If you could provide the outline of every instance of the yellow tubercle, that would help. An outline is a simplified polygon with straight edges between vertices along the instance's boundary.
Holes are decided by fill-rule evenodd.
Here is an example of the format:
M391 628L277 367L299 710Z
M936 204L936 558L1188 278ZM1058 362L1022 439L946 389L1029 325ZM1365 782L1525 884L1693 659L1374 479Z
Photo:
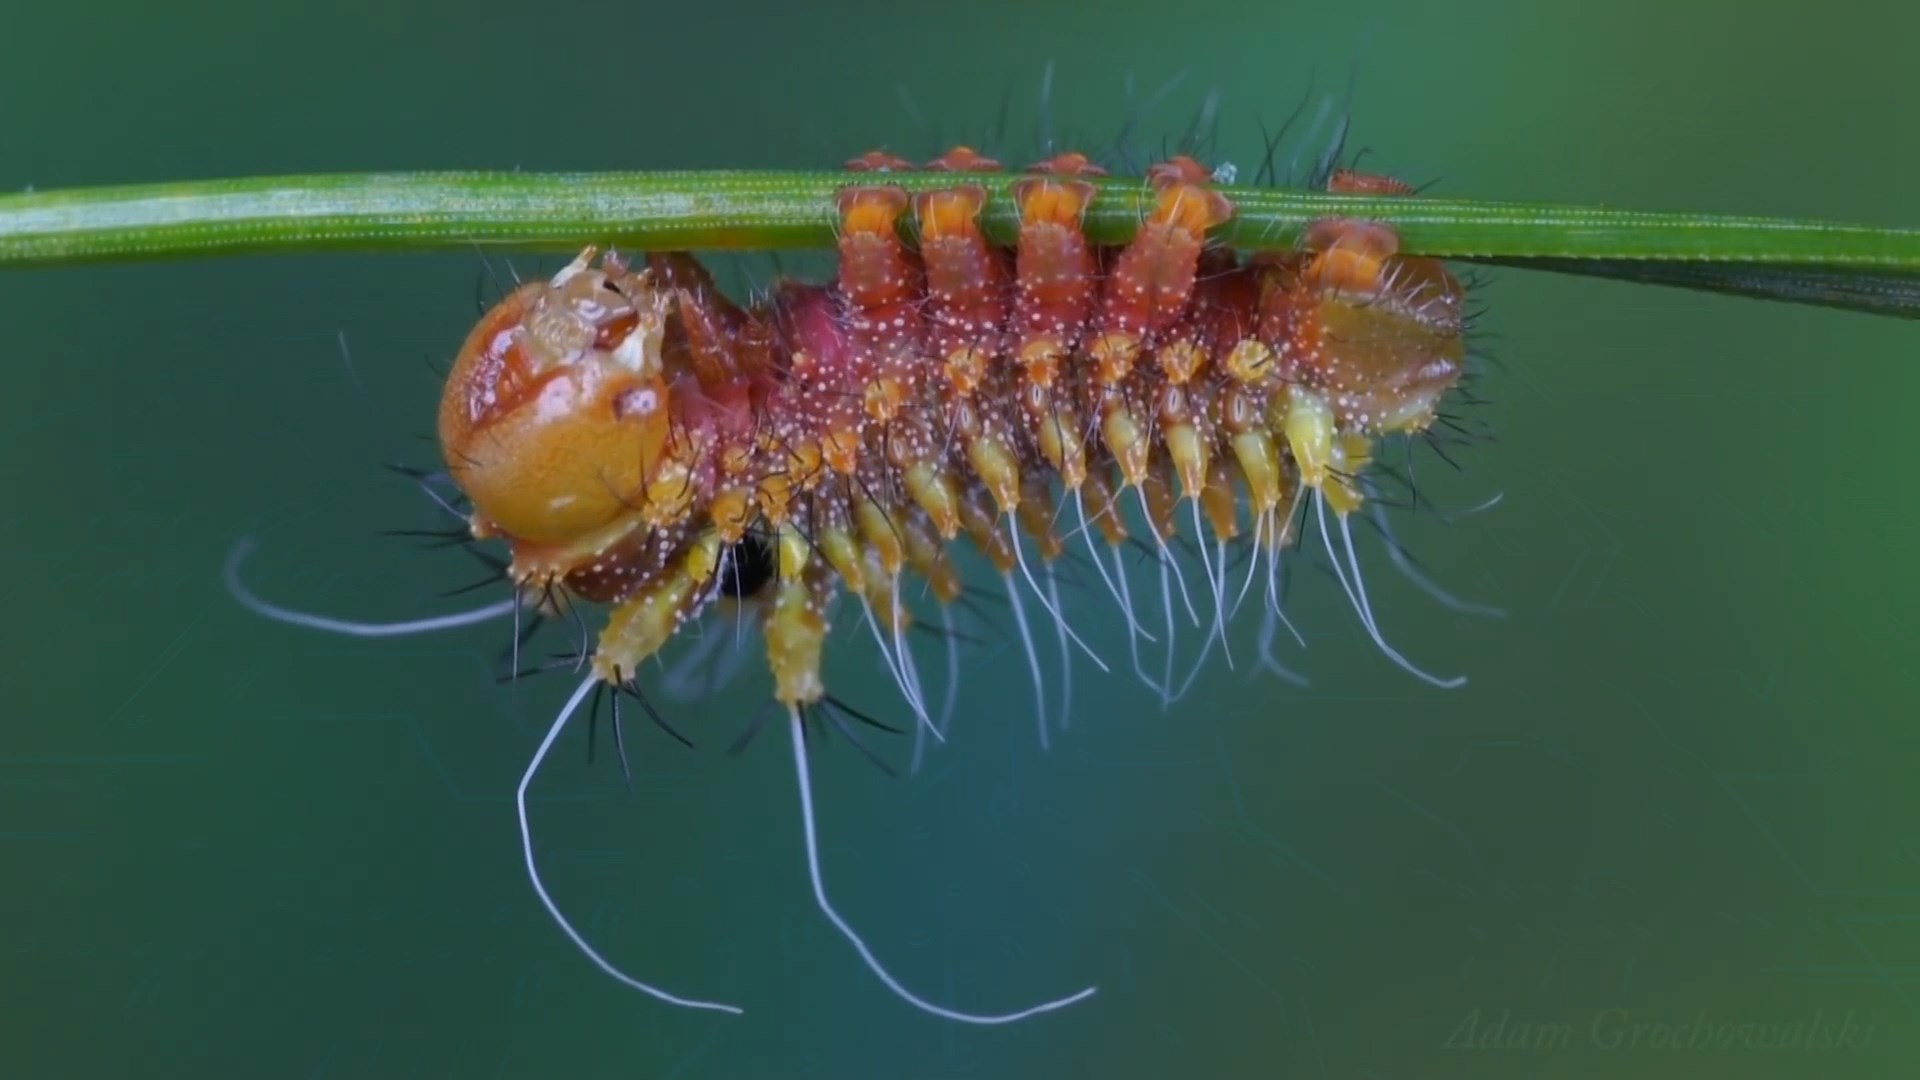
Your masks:
M687 519L697 492L691 466L675 457L669 457L660 461L645 486L641 505L642 513L650 525L661 526L676 524Z
M1015 358L1025 380L1032 385L1042 387L1051 387L1067 354L1065 347L1056 335L1048 334L1027 341L1020 348Z
M954 391L963 396L972 394L986 377L992 357L985 350L972 346L961 346L950 351L944 360L944 372L947 381Z
M1064 488L1069 491L1077 489L1084 483L1087 475L1086 452L1080 432L1080 420L1075 410L1063 404L1057 404L1033 420L1037 427L1037 441L1042 454L1059 477Z
M1055 512L1048 486L1045 481L1037 477L1029 480L1017 516L1020 526L1032 537L1043 560L1050 562L1062 555L1063 544L1052 528Z
M1342 516L1360 508L1364 501L1364 495L1354 478L1359 476L1372 459L1372 440L1363 434L1343 432L1336 436L1334 444L1334 475L1321 491L1330 508Z
M655 654L674 634L683 618L695 606L719 566L721 548L718 536L710 531L693 542L679 560L657 579L612 609L591 662L596 676L611 683L633 675L639 664Z
M720 567L722 552L722 542L716 533L708 532L696 540L689 548L684 558L685 573L697 584L703 584L713 579Z
M1122 383L1131 372L1140 350L1140 340L1134 335L1122 332L1111 332L1097 337L1088 348L1088 356L1095 361L1095 377L1103 386L1114 387Z
M1258 516L1276 508L1284 494L1284 480L1278 448L1272 437L1262 430L1248 430L1233 436L1230 445L1247 486L1253 514Z
M1116 398L1109 403L1102 421L1103 442L1118 464L1125 483L1129 486L1139 486L1146 477L1149 447L1145 433L1123 400Z
M780 581L763 626L769 668L774 680L774 695L777 701L791 709L815 703L824 696L825 690L820 673L820 661L827 625L814 591L805 579L793 578Z
M911 624L911 615L899 601L896 576L889 575L880 564L875 552L869 548L864 553L866 560L865 589L861 594L868 605L875 623L886 633L904 632Z
M1003 514L1012 513L1019 505L1021 480L1019 464L1014 455L995 438L984 436L969 440L966 446L969 462L994 499Z
M1150 527L1161 540L1170 540L1177 535L1178 529L1175 519L1176 498L1173 484L1162 469L1148 471L1140 486Z
M1334 457L1334 414L1327 400L1317 392L1296 385L1287 396L1283 426L1288 445L1299 468L1303 485L1317 490L1324 489Z
M764 438L773 444L774 449L785 449L787 456L787 472L796 478L795 483L804 489L815 485L821 477L824 455L819 443L810 439L805 439L790 445L783 443L773 432L768 432Z
M1263 384L1278 375L1273 349L1255 338L1249 337L1241 340L1230 350L1223 363L1224 370L1237 383L1250 386Z
M1210 462L1210 451L1193 424L1184 422L1169 425L1162 436L1179 480L1183 496L1188 499L1198 499L1205 485Z
M1200 496L1201 506L1216 539L1223 542L1234 540L1238 533L1238 499L1229 468L1225 460L1216 460L1209 473L1208 481Z
M876 422L886 424L897 415L909 395L898 379L888 376L882 376L866 384L863 393L863 407L867 415Z
M808 565L812 549L806 537L792 523L782 523L776 527L777 578L784 581L797 580Z
M709 515L713 525L723 541L730 543L739 541L752 523L754 516L753 490L745 488L731 488L717 494L709 505Z
M861 445L860 433L856 430L847 428L838 428L828 432L822 440L819 451L826 464L843 475L851 475L857 470Z
M814 541L826 562L846 584L850 591L861 595L867 590L866 565L863 549L850 532L838 525L817 529Z
M957 536L960 527L958 503L959 495L953 479L929 463L917 463L905 471L905 485L910 496L932 521L934 528L943 539L950 540Z
M890 514L878 503L870 499L861 498L854 506L854 516L861 535L878 560L880 567L887 576L897 575L904 564L905 556L900 529Z
M1006 530L999 527L999 518L990 512L983 499L962 496L960 507L962 527L976 548L985 556L998 572L1005 574L1011 571L1015 565L1015 558Z
M1169 382L1175 385L1186 385L1204 368L1207 358L1207 352L1194 342L1182 340L1168 344L1157 351L1155 358Z
M941 604L949 604L959 597L962 589L960 578L952 560L947 557L944 543L925 515L906 514L902 523L908 560L914 571L927 582L928 589Z
M776 526L787 520L795 487L791 473L774 472L760 479L756 491L756 502L767 521Z
M1109 544L1116 547L1125 543L1129 535L1126 529L1109 473L1104 470L1090 472L1081 492L1085 500L1085 507L1089 520Z
M1326 499L1328 507L1343 516L1359 509L1364 502L1364 497L1357 487L1343 478L1336 478L1321 489L1322 496Z

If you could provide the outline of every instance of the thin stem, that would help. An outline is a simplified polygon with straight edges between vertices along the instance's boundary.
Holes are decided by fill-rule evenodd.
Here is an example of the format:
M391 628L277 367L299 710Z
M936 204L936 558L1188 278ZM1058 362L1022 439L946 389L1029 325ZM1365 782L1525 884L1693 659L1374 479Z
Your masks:
M893 182L912 190L979 182L991 193L982 222L991 237L1006 243L1018 227L1007 174L906 173L856 177L842 172L731 172L542 174L489 172L315 175L183 182L0 195L0 267L276 252L500 250L570 253L589 243L635 250L757 250L827 248L834 244L834 193L848 183ZM1638 211L1438 198L1354 197L1284 189L1223 186L1238 211L1215 238L1244 251L1291 249L1307 223L1330 216L1366 217L1392 225L1408 252L1476 261L1516 261L1546 268L1912 315L1920 276L1920 229L1769 218ZM1098 243L1124 242L1143 215L1151 192L1138 178L1108 178L1087 216L1087 232ZM1647 271L1647 266L1715 264L1705 273ZM1848 283L1869 273L1874 280L1862 288Z
M475 172L292 176L50 191L0 196L0 265L299 250L418 251L487 246L569 253L590 241L638 250L751 250L831 247L836 190L854 181L895 183L912 190L981 182L992 194L984 218L988 233L1005 242L1018 227L1006 175L908 174L856 177L845 173L707 172L547 174ZM1224 187L1238 211L1217 237L1244 250L1289 248L1307 222L1339 214L1389 222L1401 235L1405 251L1442 256L1610 259L1674 258L1920 270L1920 231L1784 219L1664 213L1436 198L1372 198L1266 188ZM1086 230L1099 242L1121 242L1134 230L1149 193L1135 178L1111 178L1089 212Z

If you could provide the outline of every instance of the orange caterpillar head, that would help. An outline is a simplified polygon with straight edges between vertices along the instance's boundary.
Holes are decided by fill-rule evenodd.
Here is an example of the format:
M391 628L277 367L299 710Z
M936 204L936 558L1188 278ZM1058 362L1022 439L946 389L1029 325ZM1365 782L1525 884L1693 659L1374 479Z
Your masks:
M621 516L644 483L650 463L657 460L669 434L669 394L662 372L661 346L671 299L645 272L633 272L612 253L593 269L591 247L550 280L523 285L488 312L469 334L447 378L438 418L438 433L447 466L474 504L476 533L501 535L535 546L560 545L585 537Z

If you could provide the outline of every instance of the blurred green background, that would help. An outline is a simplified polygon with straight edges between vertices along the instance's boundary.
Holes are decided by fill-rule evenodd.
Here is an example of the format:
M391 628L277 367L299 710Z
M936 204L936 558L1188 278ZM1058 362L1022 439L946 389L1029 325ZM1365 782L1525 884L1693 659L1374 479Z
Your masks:
M670 986L744 1003L744 1019L673 1011L616 987L575 954L535 904L520 867L510 795L565 684L493 685L497 631L355 643L259 622L226 597L219 569L237 536L261 537L248 578L275 601L371 619L445 611L475 565L374 534L434 521L385 461L432 464L436 377L490 286L479 253L432 257L312 257L4 274L8 382L0 395L0 553L9 623L0 669L0 1074L22 1077L1060 1077L1898 1077L1920 1067L1920 799L1914 792L1915 449L1906 445L1920 382L1912 324L1509 271L1486 287L1490 445L1420 465L1424 490L1446 505L1505 502L1451 526L1416 518L1404 537L1441 582L1511 612L1495 621L1443 610L1365 551L1380 619L1404 652L1473 683L1451 693L1416 684L1374 652L1324 573L1296 574L1292 610L1311 647L1279 651L1311 690L1214 666L1167 712L1129 680L1076 663L1076 724L1042 755L1017 647L1001 633L970 651L955 741L917 778L888 781L837 742L815 759L835 897L907 982L968 1008L1008 1008L1094 980L1103 993L1077 1009L1006 1029L943 1026L888 997L810 905L785 740L764 737L738 760L720 752L763 700L758 674L670 711L699 752L634 725L635 791L571 731L536 788L535 822L555 895L613 959ZM0 42L0 188L327 170L829 166L876 144L918 156L990 131L1007 99L1014 132L1030 132L1047 61L1062 140L1105 145L1123 123L1128 74L1141 95L1186 72L1141 134L1175 136L1210 87L1221 89L1222 156L1244 164L1312 84L1345 100L1371 165L1481 196L1920 223L1913 9L1754 4L1356 5L527 4L39 5L15 11ZM1812 1026L1843 1046L1670 1049L1651 1042L1704 1016L1709 1025ZM835 687L871 711L906 715L850 619L833 662ZM1124 650L1099 586L1069 602L1110 658ZM1550 1045L1489 1050L1527 1025Z

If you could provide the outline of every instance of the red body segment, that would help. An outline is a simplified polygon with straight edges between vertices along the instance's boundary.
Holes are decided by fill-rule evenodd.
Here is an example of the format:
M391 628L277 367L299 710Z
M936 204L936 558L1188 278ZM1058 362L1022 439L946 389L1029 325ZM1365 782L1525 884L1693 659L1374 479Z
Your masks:
M480 320L455 365L442 402L441 437L449 467L476 507L474 531L511 542L516 580L618 604L703 603L684 577L710 565L715 535L731 542L748 531L794 538L780 556L805 572L784 591L781 639L797 643L772 661L782 687L817 687L808 604L828 570L879 611L876 626L900 630L895 576L932 566L926 536L968 534L1003 571L1019 557L1002 518L1023 522L1042 556L1055 551L1053 484L1108 509L1142 485L1154 532L1171 536L1178 502L1197 499L1223 542L1237 527L1227 509L1236 476L1265 513L1302 485L1323 484L1381 433L1422 430L1461 373L1462 287L1438 261L1401 255L1394 231L1373 223L1330 219L1307 228L1299 252L1244 259L1207 239L1234 212L1197 162L1180 158L1151 170L1152 207L1127 245L1097 249L1082 229L1100 171L1081 155L1059 154L1009 186L1021 225L1011 245L995 244L980 226L994 192L973 182L917 191L856 181L839 193L839 266L832 284L780 283L751 306L729 302L689 255L654 255L640 271L611 256L595 269L585 256L553 280L523 287ZM627 610L618 667L680 614ZM983 172L995 164L962 146L929 164L933 171ZM903 160L872 153L849 165L864 172L905 170ZM1334 509L1343 514L1361 496L1347 485ZM1126 530L1110 520L1096 531L1117 543Z

